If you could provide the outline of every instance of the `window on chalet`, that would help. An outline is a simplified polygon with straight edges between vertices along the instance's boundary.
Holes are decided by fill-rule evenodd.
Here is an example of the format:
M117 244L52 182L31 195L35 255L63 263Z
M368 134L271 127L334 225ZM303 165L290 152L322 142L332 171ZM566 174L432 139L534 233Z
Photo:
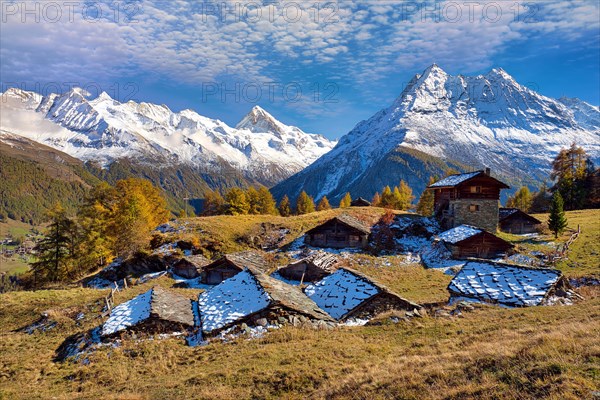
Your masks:
M470 205L469 206L469 211L472 212L476 212L480 210L479 205L472 204Z
M470 193L481 193L481 186L470 186Z

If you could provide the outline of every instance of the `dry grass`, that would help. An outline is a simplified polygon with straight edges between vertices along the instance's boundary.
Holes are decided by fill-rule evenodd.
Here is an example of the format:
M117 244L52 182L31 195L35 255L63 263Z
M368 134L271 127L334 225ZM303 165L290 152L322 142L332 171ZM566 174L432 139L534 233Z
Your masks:
M117 348L105 348L91 355L89 366L78 363L55 364L51 361L54 352L65 336L92 327L100 322L90 309L82 327L76 325L69 316L99 297L100 293L83 289L49 292L1 294L0 321L2 328L0 346L0 398L95 398L155 399L160 398L354 398L418 398L441 399L469 398L570 399L590 398L593 391L599 390L600 374L600 334L597 322L600 317L600 291L589 287L584 293L587 300L571 307L541 307L526 309L510 309L482 306L460 318L446 319L427 317L406 323L317 331L289 327L255 340L240 340L230 343L215 343L205 347L189 348L179 338L157 341L127 342ZM37 319L34 310L53 308L53 315L59 322L59 327L52 331L32 335L10 332L14 328Z

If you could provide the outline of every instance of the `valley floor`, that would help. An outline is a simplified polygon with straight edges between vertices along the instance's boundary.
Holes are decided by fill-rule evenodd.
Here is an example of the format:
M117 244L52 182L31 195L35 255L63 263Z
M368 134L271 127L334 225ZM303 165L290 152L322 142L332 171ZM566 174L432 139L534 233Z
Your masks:
M600 286L582 286L577 291L585 298L571 306L547 306L513 309L480 304L455 316L430 312L427 316L394 323L387 317L363 327L342 327L331 330L314 330L287 326L254 340L244 339L189 348L181 338L126 340L116 347L104 347L75 362L58 363L53 361L57 349L66 337L100 325L99 317L107 291L81 288L0 294L0 399L81 399L254 398L278 399L283 398L468 399L505 398L516 399L576 399L597 398L600 386ZM446 289L450 277L439 271L393 262L394 257L379 258L363 256L355 267L381 281L400 294L420 303L444 303L449 298ZM584 235L573 245L571 258L558 266L570 277L600 276L598 260L598 209L568 214L570 225L581 222ZM258 217L239 217L234 225L232 217L212 217L189 221L201 226L207 237L218 231L221 245L233 251L239 244L238 238L262 220ZM116 303L127 300L157 284L170 288L174 283L170 278L162 277L116 294ZM315 220L326 219L331 211L302 218L269 220L275 223L286 223L293 235ZM29 334L17 330L38 320L43 311L58 323L54 328ZM199 291L191 289L171 289L190 297L196 296ZM364 210L376 217L379 210Z

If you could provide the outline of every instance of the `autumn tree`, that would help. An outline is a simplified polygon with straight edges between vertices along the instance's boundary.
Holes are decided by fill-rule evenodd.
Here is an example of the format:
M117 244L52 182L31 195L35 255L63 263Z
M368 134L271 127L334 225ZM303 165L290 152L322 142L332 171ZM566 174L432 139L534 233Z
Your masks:
M379 193L380 192L376 192L373 197L371 201L372 206L375 207L380 207L381 203L381 197Z
M332 208L326 196L323 196L323 198L321 198L317 206L317 211L322 211L329 210Z
M279 204L278 209L281 216L287 217L291 215L291 208L289 199L287 195L284 195Z
M395 245L395 237L393 232L391 229L391 225L394 220L395 215L389 207L384 214L378 222L373 229L373 237L374 253L377 254L385 250L390 250L394 249Z
M573 143L570 148L561 150L552 163L552 168L551 179L555 181L552 191L559 191L564 201L565 207L569 210L581 208L585 205L589 189L586 184L589 176L594 173L594 166L584 149Z
M272 195L268 188L264 186L260 186L258 190L258 204L257 209L259 214L268 215L277 215L278 212L275 200Z
M218 215L224 212L225 204L225 200L219 192L220 191L214 191L210 190L205 193L203 207L202 215L207 216Z
M115 188L117 195L112 231L115 237L115 248L117 256L125 258L148 246L151 232L159 225L167 221L170 213L166 208L166 202L159 190L150 181L143 179L131 178L124 180L117 181Z
M350 194L348 191L341 200L339 206L339 208L347 208L351 206L352 199Z
M315 207L314 200L304 191L302 191L299 196L297 200L296 207L297 214L300 215L307 214L315 211Z
M250 186L246 191L246 197L249 205L248 214L250 214L255 215L260 214L259 205L259 196L258 192L254 187Z
M533 194L531 204L529 211L532 212L539 212L537 213L546 212L549 210L550 204L552 197L545 182L544 181L538 191Z
M421 195L417 204L416 211L420 214L424 216L432 216L434 212L434 194L433 190L429 190L425 189ZM431 185L437 181L437 177L431 176L429 179L427 186Z
M514 196L509 197L506 204L510 208L517 208L525 212L527 212L531 209L533 197L528 187L523 186L516 192Z
M235 187L228 190L225 195L226 206L225 207L227 214L232 215L243 215L248 214L250 208L250 204L246 195L245 190Z
M381 201L380 203L381 207L388 208L394 208L395 204L394 203L394 197L391 189L390 186L386 186L383 190L381 196Z
M550 205L550 213L548 221L548 226L550 231L554 233L555 238L557 238L559 234L562 234L567 226L567 219L566 219L563 207L563 200L560 191L556 191L552 197L552 201Z
M394 196L394 201L396 209L403 210L409 210L412 206L412 202L415 197L413 196L412 189L405 181L401 180L399 188L395 188L393 196Z

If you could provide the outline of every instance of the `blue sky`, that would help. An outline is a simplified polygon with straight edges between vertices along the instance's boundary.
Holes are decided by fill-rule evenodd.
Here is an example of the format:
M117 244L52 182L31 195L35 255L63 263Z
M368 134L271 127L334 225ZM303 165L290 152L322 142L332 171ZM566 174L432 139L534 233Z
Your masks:
M255 104L259 104L284 123L300 126L303 130L336 138L346 133L358 122L390 104L412 77L434 62L451 74L477 75L501 66L519 82L551 97L578 97L595 105L600 104L600 3L596 1L567 1L561 0L530 2L496 1L428 1L424 2L348 1L299 2L278 0L266 1L123 1L10 2L1 2L0 50L2 91L11 85L44 93L62 91L74 85L86 88L92 93L103 90L120 100L144 101L165 104L175 111L187 108L234 125Z

